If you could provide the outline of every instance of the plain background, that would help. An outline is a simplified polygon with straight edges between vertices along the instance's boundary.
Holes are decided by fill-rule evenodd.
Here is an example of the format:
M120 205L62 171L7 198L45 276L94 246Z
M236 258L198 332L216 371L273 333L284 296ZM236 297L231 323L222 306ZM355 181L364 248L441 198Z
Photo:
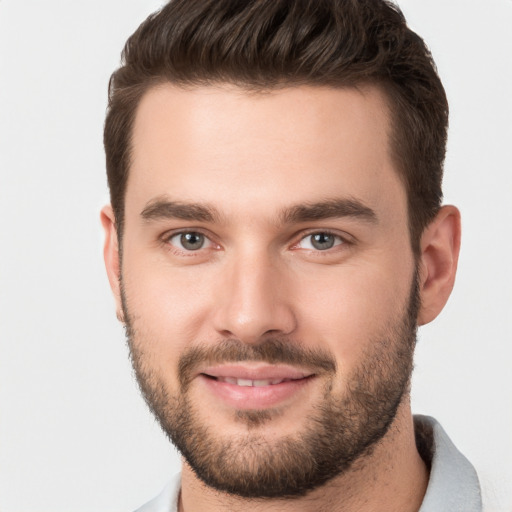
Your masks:
M122 327L118 324L103 266L99 209L107 200L102 135L108 77L118 63L123 42L149 13L161 6L161 1L123 0L0 0L0 511L5 512L129 512L155 494L179 467L178 457L146 409L132 377ZM459 205L463 216L463 245L456 288L444 312L433 324L420 330L413 386L413 410L438 417L455 443L479 470L489 512L512 512L512 206L512 0L404 0L399 2L412 26L426 40L435 57L451 104L451 124L445 183L446 202Z

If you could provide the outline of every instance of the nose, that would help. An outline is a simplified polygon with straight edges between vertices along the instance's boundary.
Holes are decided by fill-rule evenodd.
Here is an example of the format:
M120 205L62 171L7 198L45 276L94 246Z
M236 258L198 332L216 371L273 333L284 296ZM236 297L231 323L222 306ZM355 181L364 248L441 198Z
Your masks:
M296 329L296 320L292 306L291 296L288 292L286 269L280 269L270 261L269 257L253 255L249 258L241 258L236 262L228 265L221 274L215 306L214 319L214 326L218 333L225 337L235 338L245 343L256 344L267 336L290 334Z

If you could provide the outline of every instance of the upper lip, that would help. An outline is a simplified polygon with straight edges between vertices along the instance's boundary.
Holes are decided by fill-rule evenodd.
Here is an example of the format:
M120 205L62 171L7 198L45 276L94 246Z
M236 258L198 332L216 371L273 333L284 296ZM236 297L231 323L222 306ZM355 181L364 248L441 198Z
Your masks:
M278 365L258 364L254 365L248 364L238 364L226 364L211 366L203 369L199 373L218 378L230 378L250 380L282 380L287 379L292 380L296 380L312 376L312 372L298 368L286 365Z

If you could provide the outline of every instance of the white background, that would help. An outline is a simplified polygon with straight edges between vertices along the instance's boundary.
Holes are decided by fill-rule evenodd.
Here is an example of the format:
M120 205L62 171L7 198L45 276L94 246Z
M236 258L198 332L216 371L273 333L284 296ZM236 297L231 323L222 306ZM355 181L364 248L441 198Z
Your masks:
M117 65L124 40L161 1L123 0L0 0L0 511L5 512L128 512L158 492L180 461L146 409L132 378L121 326L117 323L102 261L102 239L98 211L107 200L102 135L108 76ZM463 244L457 286L447 307L437 321L421 330L413 387L413 410L437 417L463 453L477 466L489 512L512 512L512 173L512 0L404 0L399 2L410 22L431 47L450 100L452 114L445 184L446 201L459 205L463 215Z

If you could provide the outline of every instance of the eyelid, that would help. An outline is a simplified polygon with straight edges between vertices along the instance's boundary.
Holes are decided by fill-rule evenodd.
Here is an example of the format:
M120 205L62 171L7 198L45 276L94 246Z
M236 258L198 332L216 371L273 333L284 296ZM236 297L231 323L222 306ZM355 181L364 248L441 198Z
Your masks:
M167 231L159 237L160 243L168 248L170 247L179 252L189 255L194 255L194 253L199 253L206 249L220 249L221 247L214 239L212 235L202 228L190 227L192 228L181 228ZM300 249L299 244L305 239L316 234L324 234L333 236L339 239L342 243L335 244L332 248L324 250L314 249L305 249L319 253L327 253L342 245L353 245L355 241L352 236L344 232L340 232L332 229L312 228L306 231L302 230L299 235L294 236L296 241L292 244L291 249ZM170 242L171 238L188 233L197 233L203 235L208 244L195 251L182 248Z
M320 253L327 253L342 245L351 245L355 243L354 239L346 233L341 233L338 231L330 229L314 228L301 232L300 236L297 242L293 242L292 249L300 249L299 245L302 241L311 236L317 234L323 234L332 236L337 238L342 242L336 244L331 248L322 251L322 250L311 248L313 249L304 249Z
M212 235L208 234L204 229L191 227L193 228L182 228L168 231L159 237L162 244L169 248L169 247L177 252L188 255L192 255L203 252L205 250L213 248L217 249L221 247L214 241ZM192 233L196 233L202 235L206 242L204 246L196 250L188 250L175 244L171 243L171 239L177 236Z

